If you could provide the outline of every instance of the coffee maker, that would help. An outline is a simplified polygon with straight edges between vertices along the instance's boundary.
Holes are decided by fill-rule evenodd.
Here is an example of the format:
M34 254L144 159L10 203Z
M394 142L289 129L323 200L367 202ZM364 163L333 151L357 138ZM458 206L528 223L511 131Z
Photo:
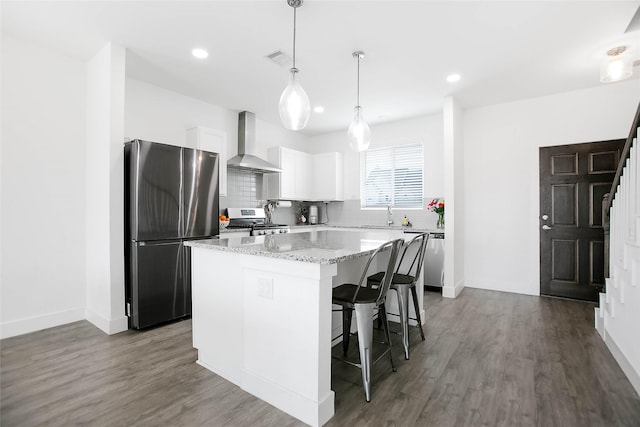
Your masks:
M318 207L315 205L310 205L309 208L309 225L313 225L318 223Z

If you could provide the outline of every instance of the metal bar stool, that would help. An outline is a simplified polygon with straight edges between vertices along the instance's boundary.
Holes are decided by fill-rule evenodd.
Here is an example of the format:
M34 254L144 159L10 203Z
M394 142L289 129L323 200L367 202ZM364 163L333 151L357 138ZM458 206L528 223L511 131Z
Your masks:
M416 283L421 271L429 235L429 233L420 233L409 242L405 247L399 261L395 272L392 277L390 288L397 292L398 305L405 359L409 361L409 306L408 308L409 291L411 291L414 308L416 315L416 321L423 341L426 339L423 331L416 287ZM368 287L378 287L386 273L380 272L368 277ZM403 264L405 256L414 250L417 251L407 269Z
M333 289L332 294L332 304L340 305L343 316L343 351L346 356L350 331L352 313L355 309L357 325L357 331L359 347L360 363L353 363L343 359L338 359L361 369L366 401L369 402L371 398L371 376L373 336L373 315L375 307L379 309L379 314L382 318L388 348L372 363L375 363L388 353L391 361L392 371L396 371L393 362L393 357L391 353L391 346L390 335L386 318L385 302L398 254L403 243L403 239L397 239L383 244L374 251L368 260L358 284L343 284ZM366 286L366 280L369 268L376 257L390 249L388 265L380 280L380 285L375 289Z

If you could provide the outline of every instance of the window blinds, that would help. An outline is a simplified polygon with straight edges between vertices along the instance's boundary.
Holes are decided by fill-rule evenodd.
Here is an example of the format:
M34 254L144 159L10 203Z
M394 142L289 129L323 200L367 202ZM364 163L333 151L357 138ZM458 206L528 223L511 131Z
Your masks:
M367 208L380 208L389 205L399 208L422 208L423 190L423 165L422 144L407 145L368 150L361 154L361 206Z

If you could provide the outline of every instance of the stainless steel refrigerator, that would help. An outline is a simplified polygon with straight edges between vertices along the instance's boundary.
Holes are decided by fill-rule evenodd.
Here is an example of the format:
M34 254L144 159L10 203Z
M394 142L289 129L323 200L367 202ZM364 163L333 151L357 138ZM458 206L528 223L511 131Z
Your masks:
M125 144L125 274L126 309L130 328L139 329L191 315L191 299L190 248L184 245L185 241L212 237L219 234L218 155L214 153L140 140L135 140Z

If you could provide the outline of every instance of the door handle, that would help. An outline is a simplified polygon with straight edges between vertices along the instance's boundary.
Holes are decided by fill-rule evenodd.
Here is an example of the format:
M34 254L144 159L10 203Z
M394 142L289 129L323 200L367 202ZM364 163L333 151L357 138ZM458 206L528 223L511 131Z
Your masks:
M550 230L553 228L549 226L545 224L546 225L542 225L542 229L545 230Z

